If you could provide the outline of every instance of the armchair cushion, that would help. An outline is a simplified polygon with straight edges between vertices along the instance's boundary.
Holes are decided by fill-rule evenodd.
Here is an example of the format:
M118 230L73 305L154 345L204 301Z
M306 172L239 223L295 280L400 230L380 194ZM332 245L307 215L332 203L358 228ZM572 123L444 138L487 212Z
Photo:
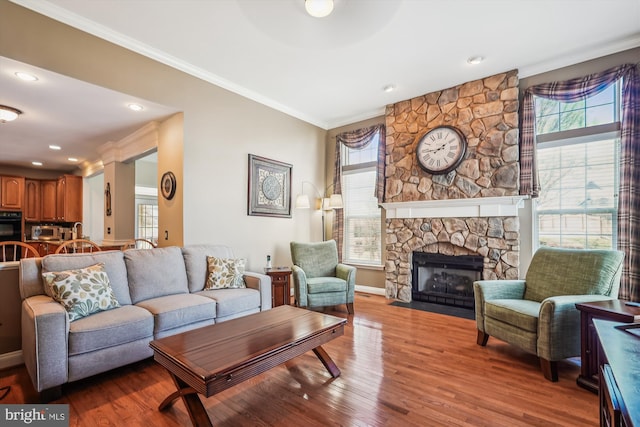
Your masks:
M533 258L526 275L526 287L524 299L540 302L549 296L595 294L608 295L613 293L617 296L621 272L622 253L617 251L603 250L576 250L556 248L540 248Z
M310 294L330 292L346 292L347 288L347 283L345 280L335 277L316 277L314 278L309 278L307 281L307 292Z
M487 301L485 307L485 314L489 317L515 326L523 330L533 332L537 332L540 303L534 301L522 300L505 299L503 300L495 300Z
M294 264L298 265L305 273L307 278L320 277L336 277L336 267L338 264L338 256L335 241L330 240L325 242L315 243L305 243L291 242L291 251Z

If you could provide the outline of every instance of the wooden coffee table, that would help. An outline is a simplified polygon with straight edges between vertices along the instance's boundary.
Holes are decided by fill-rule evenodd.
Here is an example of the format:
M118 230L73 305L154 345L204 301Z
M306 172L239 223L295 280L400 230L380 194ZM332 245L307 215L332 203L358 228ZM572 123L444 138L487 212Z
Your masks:
M152 341L150 345L154 351L154 359L169 371L177 389L158 406L161 411L167 408L178 398L182 398L194 426L212 426L211 422L198 394L209 397L244 381L311 350L315 353L333 378L340 376L340 371L321 345L344 334L346 319L294 307L283 305L273 309Z

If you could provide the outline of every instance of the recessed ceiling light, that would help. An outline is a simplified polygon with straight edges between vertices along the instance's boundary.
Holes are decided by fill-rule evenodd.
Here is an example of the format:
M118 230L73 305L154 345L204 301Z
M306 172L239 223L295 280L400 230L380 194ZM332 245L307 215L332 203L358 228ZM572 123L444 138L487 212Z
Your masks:
M467 60L468 63L474 65L480 64L484 59L484 57L480 56L471 56L473 57L469 57Z
M142 105L134 103L130 103L129 105L128 103L128 108L134 111L141 111L145 108Z
M305 0L305 8L308 14L313 17L320 18L328 16L333 11L334 5L334 0Z
M22 80L27 81L37 81L38 79L38 77L34 75L28 73L22 72L16 72L15 75Z
M73 157L69 157L68 160L69 161L73 162L77 162L78 160L78 159Z
M36 161L32 161L32 165L37 166L42 166L43 164L42 162Z
M49 148L52 150L61 150L61 147L57 145L49 145Z
M388 93L391 92L395 90L395 86L391 84L384 86L383 90Z

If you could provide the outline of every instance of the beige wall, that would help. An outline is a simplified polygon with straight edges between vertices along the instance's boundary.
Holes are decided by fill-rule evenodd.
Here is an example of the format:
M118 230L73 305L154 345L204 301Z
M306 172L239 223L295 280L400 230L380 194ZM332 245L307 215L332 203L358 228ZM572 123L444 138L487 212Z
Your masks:
M320 216L310 211L292 211L292 218L247 216L248 154L254 154L292 164L292 195L294 201L303 180L313 182L319 189L324 182L325 142L326 131L147 58L42 16L5 0L0 0L0 55L111 89L175 108L184 113L184 159L182 164L159 164L159 175L171 167L178 178L178 192L175 198L182 198L182 207L173 206L162 220L161 240L164 228L168 230L170 239L178 233L176 224L183 223L183 244L210 243L230 245L238 256L247 257L249 269L259 270L264 266L267 253L271 255L274 265L290 265L289 242L293 240L306 241L321 239Z

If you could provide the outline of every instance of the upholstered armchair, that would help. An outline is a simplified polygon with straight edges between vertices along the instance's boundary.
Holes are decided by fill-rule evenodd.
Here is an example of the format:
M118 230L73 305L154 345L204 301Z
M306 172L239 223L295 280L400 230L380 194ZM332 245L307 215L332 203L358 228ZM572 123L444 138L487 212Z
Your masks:
M574 304L617 298L619 289L624 253L612 250L594 250L564 249L541 247L534 255L524 280L484 280L474 282L475 309L477 328L477 345L486 346L490 335L538 356L544 377L551 381L558 381L557 361L580 355L580 315Z
M300 307L319 307L346 304L349 315L354 313L353 305L355 285L356 268L338 262L338 255L337 246L334 240L315 243L305 243L291 242L290 246L293 265L292 269L293 275L294 294L296 305Z

